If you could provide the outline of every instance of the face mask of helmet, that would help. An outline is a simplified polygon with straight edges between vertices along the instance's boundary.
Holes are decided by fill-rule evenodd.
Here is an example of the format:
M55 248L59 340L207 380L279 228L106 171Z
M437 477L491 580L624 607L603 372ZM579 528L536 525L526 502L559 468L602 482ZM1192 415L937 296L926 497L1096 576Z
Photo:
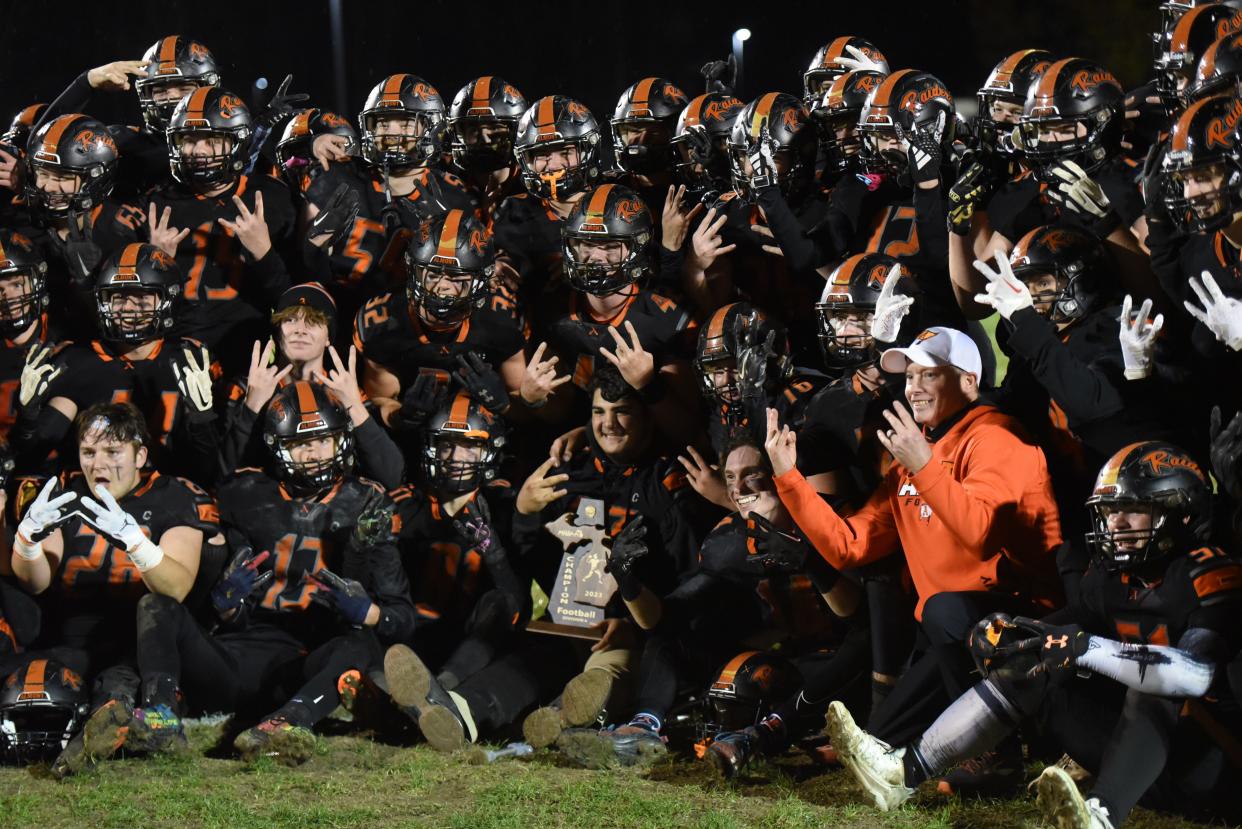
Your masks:
M279 475L285 486L294 494L305 495L322 491L334 485L352 470L354 458L352 436L348 430L321 433L312 437L277 440L275 454ZM298 449L325 437L332 442L329 456L323 458L295 460L295 455L301 454Z
M0 334L11 339L26 331L39 317L46 303L45 280L43 273L33 266L0 269Z
M407 282L407 296L410 302L420 308L435 321L447 324L457 324L469 317L475 307L485 300L492 269L482 272L462 270L438 264L425 265L411 264L412 275Z
M857 369L875 361L878 357L870 330L875 309L847 303L821 303L816 306L819 325L818 336L826 367L841 369Z
M105 339L123 343L141 343L157 339L165 333L165 321L171 322L171 301L159 291L146 289L140 290L105 289L97 292L96 297L97 312L100 326Z
M582 140L549 142L521 152L518 157L527 189L535 195L555 201L564 201L588 188L595 177L594 156L594 147L586 147Z
M723 192L731 186L730 166L727 147L727 138L710 136L702 126L691 126L684 134L671 139L670 144L674 170L683 183L696 194L703 194L709 191Z
M170 78L140 78L135 81L135 88L143 114L144 122L151 131L160 134L164 133L180 100L197 88L215 84L202 79L175 76Z
M362 115L362 155L371 164L394 170L400 170L428 165L438 154L440 133L444 124L442 114L431 112L406 112L386 114L378 111Z
M1164 203L1175 224L1187 233L1203 233L1218 230L1231 224L1238 212L1242 211L1242 166L1221 162L1216 162L1172 170L1164 175Z
M6 678L0 692L0 757L7 763L29 765L52 760L62 751L70 739L80 728L88 715L89 703L80 676L51 659L35 659Z
M464 117L451 124L451 148L455 164L464 170L481 173L490 172L508 167L513 162L513 147L515 124L513 119L500 119L480 117Z
M175 145L175 167L181 181L201 185L218 185L230 182L240 173L241 163L234 150L234 140L231 135L214 132L186 132L173 135L171 139Z
M439 491L446 494L460 494L476 489L494 476L494 455L485 441L464 438L456 435L433 432L424 453L423 468L427 481Z
M613 120L612 125L614 149L618 162L623 169L641 175L652 175L667 171L670 166L670 138L668 125L655 120Z
M616 294L638 281L648 268L645 250L646 240L623 241L610 238L594 238L579 236L570 236L563 242L564 263L569 283L577 290L601 297Z
M868 128L860 125L861 155L862 165L868 173L885 176L896 180L908 172L908 156L892 128Z

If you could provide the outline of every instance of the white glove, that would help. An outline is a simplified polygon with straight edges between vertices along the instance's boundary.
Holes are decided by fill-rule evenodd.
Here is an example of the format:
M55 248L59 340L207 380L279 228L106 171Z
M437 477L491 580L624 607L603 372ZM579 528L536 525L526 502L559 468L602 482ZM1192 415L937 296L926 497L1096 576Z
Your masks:
M176 361L171 365L182 397L191 408L199 412L206 412L211 410L213 402L212 387L212 379L210 373L210 358L206 347L202 347L201 352L202 364L198 364L192 351L187 348L182 348L185 362L184 368Z
M1132 321L1132 297L1127 294L1124 299L1120 319L1119 339L1124 365L1124 376L1129 380L1140 380L1149 375L1157 337L1164 323L1163 315L1159 314L1151 323L1147 322L1152 306L1152 300L1146 298Z
M1203 270L1200 277L1201 283L1191 276L1188 283L1203 305L1202 310L1188 301L1184 301L1184 306L1189 313L1211 331L1216 337L1234 351L1242 351L1242 302L1224 295L1209 271Z
M845 49L852 57L838 57L835 61L836 65L844 67L848 70L868 70L887 73L886 67L870 58L856 46L848 45Z
M46 482L36 498L30 505L18 526L17 533L28 542L35 542L66 519L68 513L62 509L77 497L73 491L63 492L53 499L52 494L59 483L54 476Z
M998 270L994 270L983 260L975 260L973 266L990 281L984 293L975 295L973 300L982 305L993 307L1005 320L1010 320L1014 313L1024 308L1033 307L1033 298L1027 286L1016 277L1008 260L1003 252L998 250L994 255Z
M1066 208L1094 219L1104 219L1112 209L1111 203L1098 183L1091 179L1085 171L1073 161L1066 160L1054 164L1049 172L1060 181L1055 188L1050 185L1048 192L1049 198Z
M870 328L871 337L878 342L890 343L896 341L902 321L909 312L914 302L914 296L897 296L895 293L901 274L902 267L896 263L888 272L875 308Z
M127 550L133 550L148 539L133 517L122 508L103 484L98 484L94 489L102 504L87 496L81 497L81 505L90 514L85 517L87 523L106 536L121 542Z
M36 345L29 352L20 376L19 403L24 407L44 394L52 380L61 373L62 368L48 361L54 351L51 345L42 346Z

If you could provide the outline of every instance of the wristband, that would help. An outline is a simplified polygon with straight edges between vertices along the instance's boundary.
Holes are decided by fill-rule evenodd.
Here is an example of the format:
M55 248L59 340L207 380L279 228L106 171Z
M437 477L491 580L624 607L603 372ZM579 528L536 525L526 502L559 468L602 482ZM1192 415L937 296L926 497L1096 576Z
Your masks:
M126 550L128 557L140 572L144 573L161 563L165 556L164 551L149 539L145 538L134 547Z
M44 555L44 553L41 541L29 542L20 531L15 534L13 548L20 558L27 561L34 561Z

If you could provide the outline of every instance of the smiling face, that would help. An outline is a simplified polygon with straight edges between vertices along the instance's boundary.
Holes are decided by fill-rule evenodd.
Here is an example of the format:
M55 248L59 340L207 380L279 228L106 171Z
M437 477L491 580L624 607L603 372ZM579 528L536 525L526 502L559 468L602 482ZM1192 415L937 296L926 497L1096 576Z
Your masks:
M593 392L591 422L593 435L600 448L609 459L619 463L628 463L639 459L652 441L652 421L649 413L640 401L633 395L626 395L614 403L605 399L601 390L597 389Z
M309 314L297 308L294 312L279 322L280 345L282 353L288 361L295 363L305 363L321 358L326 350L329 338L327 323L312 320Z
M935 428L978 397L977 380L974 374L963 372L951 366L926 367L910 362L905 370L906 382L905 395L915 421L920 425Z
M758 447L743 444L734 448L727 457L724 468L724 480L728 495L736 511L745 519L757 514L775 523L785 508L776 493L771 471Z

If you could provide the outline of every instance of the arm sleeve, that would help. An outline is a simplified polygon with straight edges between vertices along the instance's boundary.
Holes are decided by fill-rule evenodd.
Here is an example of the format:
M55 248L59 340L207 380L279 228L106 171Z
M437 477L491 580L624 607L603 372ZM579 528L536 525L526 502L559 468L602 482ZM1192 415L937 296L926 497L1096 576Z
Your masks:
M404 469L404 459L398 447L372 416L354 430L357 443L359 466L363 475L380 483L387 489L394 489L401 485Z
M949 255L947 220L947 210L942 187L927 189L915 187L914 194L915 219L919 244L919 257L929 263L937 270L946 269Z
M280 297L291 284L289 273L282 257L277 250L277 240L273 237L271 249L262 257L249 263L248 272L256 281L256 286L271 308L275 307Z
M1098 420L1122 411L1123 401L1119 390L1103 372L1079 359L1056 335L1052 326L1032 308L1025 308L1013 314L1009 343L1012 351L1026 359L1031 371L1059 406L1071 417L1080 421Z
M244 392L241 398L235 401L230 401L226 417L225 429L219 445L219 456L222 473L227 474L245 465L247 450L253 438L254 426L260 415L252 411L244 404Z
M40 118L31 129L32 136L43 126L60 115L71 113L85 113L93 95L93 91L89 84L87 72L81 72L56 99L51 102Z
M826 263L832 258L832 246L822 244L808 237L777 186L773 185L757 190L758 202L763 211L776 243L780 247L790 271L796 273L809 271Z
M898 534L888 499L889 486L887 480L879 486L862 508L848 518L842 518L820 496L797 469L775 478L777 493L805 537L828 563L838 569L860 566L880 559L896 551L898 546Z
M1153 695L1196 698L1205 694L1211 685L1215 673L1213 662L1202 660L1194 650L1164 646L1131 644L1091 635L1086 653L1077 659L1077 665L1113 679L1134 690ZM1215 633L1202 629L1191 629L1184 634L1179 644L1201 642L1207 637L1219 637Z
M369 552L369 574L371 591L381 614L375 632L384 640L390 642L408 639L415 629L417 614L411 599L409 583L396 546L390 542L372 547Z

